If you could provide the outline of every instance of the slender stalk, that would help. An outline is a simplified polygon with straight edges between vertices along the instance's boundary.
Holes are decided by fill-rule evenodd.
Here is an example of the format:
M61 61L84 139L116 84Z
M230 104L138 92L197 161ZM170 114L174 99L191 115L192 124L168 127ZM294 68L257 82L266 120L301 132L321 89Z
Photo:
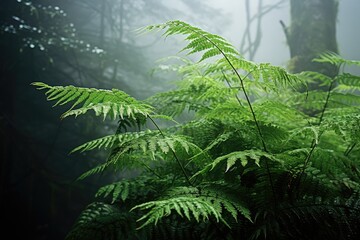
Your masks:
M318 125L320 125L323 119L323 117L327 107L331 93L332 88L335 81L333 79L333 82L332 80L328 90L326 100L320 116Z
M354 149L357 144L356 142L354 143L348 147L344 153L344 156L348 156L353 149Z
M242 78L226 54L210 39L206 36L202 35L202 34L195 31L197 33L207 40L208 41L218 50L228 63L231 68L239 80L247 103L251 112L254 121L262 144L263 150L266 152L268 152L260 127L259 123L258 123L256 115L254 111L249 97L244 85L244 82ZM272 193L274 200L274 204L276 208L277 202L277 198L275 192L274 185L271 173L269 167L268 159L265 158L264 160L267 173L269 180Z
M239 80L245 97L250 110L257 129L263 148L264 151L267 152L267 148L258 122L254 111L249 97L244 85L243 79L242 78L230 60L224 52L210 39L206 36L202 35L199 33L197 34L199 34L205 38L208 41L223 55L225 59L228 63L231 68L236 75Z
M307 166L310 161L312 155L314 151L318 144L316 142L314 138L311 145L311 148L309 153L306 157L304 161L304 165L302 169L298 179L295 184L295 187L299 187L301 182L301 180L305 172L305 170ZM332 80L327 92L327 96L322 110L321 115L319 119L318 126L320 126L323 120L323 117L328 105L331 94L331 90L335 81L334 79ZM321 135L320 133L318 138L320 139Z
M231 84L223 71L222 72L224 77L229 87L229 88L233 88ZM237 94L234 95L237 100L238 103L242 106L243 106L241 101Z
M175 152L170 148L171 151L177 163L180 167L183 174L187 182L191 187L192 185L192 184L189 177L186 172L185 169L180 160L177 156ZM165 136L161 129L160 128L154 120L149 116L148 117L150 120L154 125L158 131L159 131L163 138L165 138Z
M140 163L148 170L158 177L158 178L162 179L162 176L161 176L148 165L146 164L142 161Z

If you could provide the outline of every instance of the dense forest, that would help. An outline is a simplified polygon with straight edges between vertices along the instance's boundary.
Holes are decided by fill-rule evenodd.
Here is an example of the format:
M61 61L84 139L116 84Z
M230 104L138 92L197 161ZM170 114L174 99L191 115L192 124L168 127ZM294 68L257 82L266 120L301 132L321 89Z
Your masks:
M360 235L360 151L359 147L360 65L355 49L344 49L343 36L337 35L337 24L344 2L333 0L311 1L282 0L276 1L243 1L244 23L238 30L243 35L235 42L222 36L232 19L221 11L219 6L201 1L110 0L48 1L35 0L31 1L17 0L0 2L1 91L0 95L1 171L1 210L5 220L4 231L14 238L47 239L335 239L358 239ZM276 19L277 28L281 33L284 51L289 54L282 67L270 62L258 62L262 50L272 44L266 37L266 17L279 10L290 13L289 19Z

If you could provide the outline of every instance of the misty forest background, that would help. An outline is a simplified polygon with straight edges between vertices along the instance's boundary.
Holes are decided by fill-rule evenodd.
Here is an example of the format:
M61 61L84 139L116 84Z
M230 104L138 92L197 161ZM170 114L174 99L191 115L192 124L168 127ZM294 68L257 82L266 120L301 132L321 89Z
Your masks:
M225 37L247 58L256 62L269 62L275 65L288 67L290 52L280 20L286 25L290 25L290 1L265 0L251 1L240 0L204 1L180 0L68 0L40 1L7 0L0 2L0 76L1 80L0 105L1 173L0 197L1 215L6 224L1 227L15 238L24 236L35 239L63 239L82 209L92 201L97 188L117 178L129 176L133 173L125 173L121 176L95 176L82 181L74 181L79 175L97 163L107 153L84 153L68 154L74 147L94 138L113 133L116 129L116 124L106 121L102 123L90 115L79 117L76 121L70 118L62 121L58 117L67 109L60 107L50 110L52 103L46 102L43 93L35 90L30 84L39 81L54 85L70 85L110 89L115 88L120 89L139 99L144 99L155 93L172 89L171 74L157 74L153 69L158 65L157 60L177 53L183 43L173 39L163 39L153 35L138 36L134 30L147 25L179 19ZM359 0L341 0L339 6L336 27L336 35L339 54L346 59L360 59L360 34L358 30L360 4ZM13 233L10 226L20 230Z

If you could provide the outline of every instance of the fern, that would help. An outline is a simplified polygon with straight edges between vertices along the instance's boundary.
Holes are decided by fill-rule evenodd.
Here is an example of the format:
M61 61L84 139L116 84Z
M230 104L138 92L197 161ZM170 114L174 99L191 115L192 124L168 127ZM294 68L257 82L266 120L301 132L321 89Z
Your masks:
M180 216L190 220L194 217L197 222L206 221L213 217L215 218L217 222L220 221L229 226L223 217L222 208L226 209L236 220L239 212L248 219L251 220L250 213L247 208L236 202L231 201L231 199L221 195L217 192L212 192L208 190L202 191L201 192L195 188L183 188L174 189L167 195L174 196L166 199L149 202L135 206L133 209L148 210L150 211L137 221L147 220L141 226L140 228L152 223L156 223L161 219L167 216L171 215L172 211L176 212Z
M65 240L74 240L107 239L116 237L117 236L126 239L130 236L135 233L135 225L131 215L127 213L121 211L117 208L113 206L99 202L96 202L89 205L80 215L78 219L72 229L66 237Z
M74 87L49 86L43 83L33 83L40 89L47 90L48 99L58 105L73 104L63 117L81 115L91 110L103 118L120 119L115 134L102 137L85 143L75 148L72 152L81 152L102 149L110 151L108 159L81 175L80 179L109 170L114 171L136 169L139 174L136 178L118 180L100 188L95 196L112 204L95 203L84 210L67 239L105 238L140 239L221 239L236 239L240 236L251 239L313 239L322 237L344 239L359 236L359 207L360 175L359 148L360 118L359 77L348 73L339 73L334 79L319 73L309 72L290 74L284 68L265 63L256 63L242 58L234 47L223 38L181 21L170 21L162 24L145 27L142 31L163 31L163 36L184 35L187 43L181 52L199 55L199 61L193 62L185 58L177 58L176 65L165 65L164 60L158 69L176 71L179 78L176 89L156 94L145 101L139 101L119 90L105 90ZM327 51L313 61L341 66L350 65L360 66L359 61L348 60ZM318 90L299 92L295 89L316 82L329 90L325 92ZM189 121L176 122L173 118L185 115L190 110ZM169 121L164 125L156 123L158 119ZM137 130L127 128L141 125ZM144 124L149 121L150 127Z
M165 37L173 35L187 35L186 39L189 43L181 51L188 51L188 54L191 54L200 52L205 51L202 55L200 61L219 55L228 56L226 55L238 57L239 55L238 51L227 41L223 38L217 35L209 33L201 29L181 21L176 20L174 21L170 21L163 24L151 25L146 27L141 31L149 31L167 29L164 34Z
M99 189L97 193L96 192L96 197L103 195L104 199L105 198L112 192L113 192L113 195L111 203L113 203L120 197L121 200L124 201L128 198L129 192L129 186L134 183L130 181L122 181L120 182L114 183L103 187ZM135 186L138 187L140 186Z
M264 158L280 163L284 162L275 156L264 151L251 149L252 150L247 150L234 152L221 156L217 158L211 163L206 166L192 177L196 177L197 175L207 173L207 172L212 170L225 162L226 164L225 172L227 172L239 161L241 166L245 167L249 164L249 160L252 160L259 168L260 166L260 161L263 157Z
M56 101L55 105L63 105L70 102L74 102L71 108L61 116L64 118L73 115L77 116L85 113L90 110L93 110L97 116L103 115L104 120L108 115L113 119L119 117L123 119L126 117L136 119L140 117L146 117L152 113L152 109L150 106L140 102L131 97L127 94L117 89L109 90L103 90L87 88L82 88L71 86L61 87L63 86L50 86L43 83L38 82L31 84L41 89L45 89L47 90L46 94L49 101ZM76 109L72 109L81 103L83 103L82 107Z
M347 60L343 58L337 54L333 52L326 52L321 54L316 58L313 60L316 62L324 63L328 63L339 66L344 64L347 65L353 65L360 66L360 61L351 60Z

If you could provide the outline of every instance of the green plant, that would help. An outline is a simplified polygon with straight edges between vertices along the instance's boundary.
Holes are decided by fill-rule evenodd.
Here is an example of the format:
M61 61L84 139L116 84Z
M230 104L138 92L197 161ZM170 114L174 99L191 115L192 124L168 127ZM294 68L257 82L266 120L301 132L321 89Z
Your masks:
M58 105L75 102L63 117L83 114L92 109L96 115L119 120L119 127L115 134L94 140L77 147L74 151L88 151L98 148L109 149L111 153L105 162L83 174L80 178L108 170L140 170L138 176L112 183L100 189L96 196L103 200L90 205L82 214L66 239L238 239L240 235L246 239L353 239L359 236L359 182L360 178L359 161L359 98L357 94L359 77L342 72L333 79L315 72L290 74L285 69L267 64L256 64L241 57L233 46L221 37L207 32L180 21L171 21L164 24L148 26L143 31L164 30L164 36L185 35L188 43L182 51L200 54L200 60L196 62L180 58L182 64L170 66L182 76L177 89L155 95L144 101L140 101L119 90L104 90L73 87L50 86L43 83L34 83L38 88L47 90L46 95ZM330 63L340 67L346 64L360 65L360 62L346 60L333 53L324 53L313 61ZM315 80L328 87L328 92L315 90L304 93L296 90ZM173 119L188 111L193 112L193 119L181 124ZM169 123L160 128L163 120ZM215 61L207 61L214 56Z

